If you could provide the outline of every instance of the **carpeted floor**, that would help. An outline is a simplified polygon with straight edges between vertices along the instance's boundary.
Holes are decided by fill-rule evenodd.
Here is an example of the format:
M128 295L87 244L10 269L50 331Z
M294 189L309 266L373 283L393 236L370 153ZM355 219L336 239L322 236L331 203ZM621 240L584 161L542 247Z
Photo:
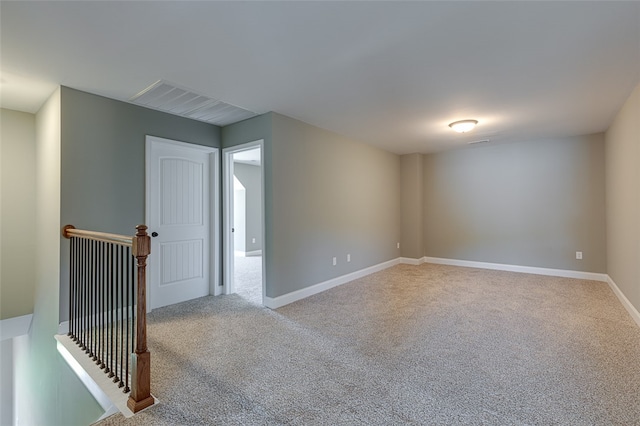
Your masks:
M234 276L235 292L240 296L248 301L257 304L262 305L262 256L250 256L246 257L236 256L234 259L234 266L235 272Z
M149 344L152 355L152 391L161 403L127 420L119 414L102 421L100 425L387 425L410 424L544 425L640 425L640 330L605 283L495 271L427 264L419 266L399 265L271 312L236 296L208 297L156 310L150 315Z

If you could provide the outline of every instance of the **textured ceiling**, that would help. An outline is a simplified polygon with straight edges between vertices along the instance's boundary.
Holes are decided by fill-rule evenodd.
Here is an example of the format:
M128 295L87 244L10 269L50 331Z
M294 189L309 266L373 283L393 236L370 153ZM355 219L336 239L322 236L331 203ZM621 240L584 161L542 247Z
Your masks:
M636 2L125 2L4 2L0 3L2 106L35 112L55 85L59 84L126 101L160 78L215 99L258 113L274 111L396 153L429 152L467 145L470 141L489 138L493 142L603 132L640 78L640 3ZM452 121L469 118L480 120L477 129L467 134L456 134L446 126ZM15 81L29 81L28 87L14 88Z

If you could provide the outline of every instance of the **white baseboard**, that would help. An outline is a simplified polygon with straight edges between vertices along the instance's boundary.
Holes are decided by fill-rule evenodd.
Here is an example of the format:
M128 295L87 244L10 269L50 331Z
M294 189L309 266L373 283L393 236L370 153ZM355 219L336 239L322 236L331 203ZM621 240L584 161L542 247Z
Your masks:
M0 321L0 340L6 340L23 335L28 334L31 327L32 319L34 314L29 314L21 316L5 319Z
M399 258L385 262L357 271L323 282L273 298L265 296L263 302L265 306L271 309L276 309L307 297L320 293L329 289L380 271L401 263Z
M425 263L425 258L422 258L418 259L412 258L400 257L399 259L399 263L403 264L416 265L416 266Z
M615 283L611 277L607 275L607 282L614 293L628 312L631 316L638 326L640 326L640 313L631 303Z
M515 272L552 276L608 282L608 275L601 273L597 273L558 269L502 264L441 258L423 257L424 262L428 263L477 268Z

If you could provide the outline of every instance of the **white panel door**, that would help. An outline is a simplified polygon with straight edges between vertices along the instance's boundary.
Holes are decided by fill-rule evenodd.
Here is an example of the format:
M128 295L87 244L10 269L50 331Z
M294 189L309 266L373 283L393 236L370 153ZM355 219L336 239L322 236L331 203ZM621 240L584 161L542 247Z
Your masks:
M210 291L209 279L210 271L210 153L200 149L151 140L147 147L150 151L148 155L148 180L147 185L148 195L147 208L148 226L152 236L151 255L149 260L150 278L150 305L152 309L208 295Z

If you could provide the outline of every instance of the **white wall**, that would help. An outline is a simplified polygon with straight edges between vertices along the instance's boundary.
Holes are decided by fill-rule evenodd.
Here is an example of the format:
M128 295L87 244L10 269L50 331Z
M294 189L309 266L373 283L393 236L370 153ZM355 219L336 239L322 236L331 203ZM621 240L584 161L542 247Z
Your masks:
M0 109L0 124L1 158L0 175L1 183L0 246L0 320L29 314L33 312L35 277L33 262L36 246L36 230L34 225L36 216L36 128L34 115L22 112Z
M60 226L61 138L61 94L58 88L36 115L36 212L35 229L37 237L37 248L32 263L36 278L33 321L30 333L26 339L13 339L19 341L19 356L14 358L16 367L14 371L15 387L15 415L21 425L45 425L52 424L77 425L88 424L99 418L103 410L68 366L57 351L54 336L57 332L59 316L60 257L61 230Z
M59 227L60 207L60 119L60 89L57 89L36 115L36 218L35 227L38 238L34 267L36 275L34 314L29 343L29 361L30 367L27 372L17 371L18 375L24 374L29 384L27 395L17 395L18 399L22 401L29 400L36 409L16 413L24 422L31 416L34 424L43 424L51 420L51 414L55 412L56 396L58 392L55 371L51 368L56 365L57 351L53 336L57 333L58 313L60 250L60 231Z
M234 241L234 251L245 253L246 249L246 196L247 191L234 174L233 217Z

